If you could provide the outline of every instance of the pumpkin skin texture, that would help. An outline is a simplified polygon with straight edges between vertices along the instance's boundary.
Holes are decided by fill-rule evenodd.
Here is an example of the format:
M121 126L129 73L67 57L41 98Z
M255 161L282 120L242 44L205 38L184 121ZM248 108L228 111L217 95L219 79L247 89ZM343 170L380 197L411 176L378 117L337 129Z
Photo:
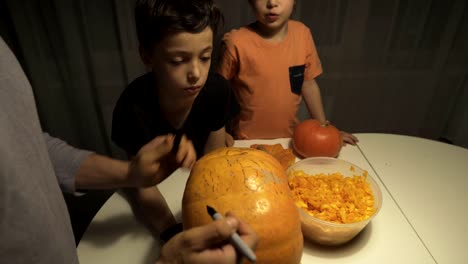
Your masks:
M258 264L296 264L300 263L303 247L303 240L300 217L288 186L285 171L275 158L261 151L248 148L230 148L219 149L209 153L194 164L185 188L182 205L182 217L184 229L188 229L209 223L213 221L207 212L206 205L211 206L224 216L229 210L252 227L259 237L259 242L255 251Z
M327 122L326 124L321 124L318 120L310 119L304 121L295 127L292 141L294 150L300 155L306 158L309 157L337 157L342 147L342 137L340 131L335 127Z

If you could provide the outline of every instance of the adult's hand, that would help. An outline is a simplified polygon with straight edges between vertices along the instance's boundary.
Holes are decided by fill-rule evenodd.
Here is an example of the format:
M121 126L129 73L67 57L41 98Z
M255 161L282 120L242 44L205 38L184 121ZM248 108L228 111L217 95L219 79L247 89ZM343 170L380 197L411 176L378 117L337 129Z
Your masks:
M258 241L258 237L251 227L237 218L231 213L227 213L225 218L214 221L207 225L194 228L179 233L166 243L161 250L160 259L155 263L160 264L173 263L171 264L194 263L198 264L207 263L232 264L239 263L243 256L238 254L235 248L230 244L229 239L232 234L237 231L241 238L252 249L256 248Z

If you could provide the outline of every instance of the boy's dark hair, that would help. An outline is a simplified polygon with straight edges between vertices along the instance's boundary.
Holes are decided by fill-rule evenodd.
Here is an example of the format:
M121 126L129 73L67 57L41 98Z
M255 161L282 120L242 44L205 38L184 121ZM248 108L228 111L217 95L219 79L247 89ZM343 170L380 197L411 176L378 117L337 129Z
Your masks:
M223 22L223 16L218 7L214 4L213 0L137 0L135 8L135 20L138 39L140 44L143 48L148 50L152 48L156 43L160 41L169 34L183 32L198 33L202 31L209 25L213 31L213 34L216 35L219 25Z

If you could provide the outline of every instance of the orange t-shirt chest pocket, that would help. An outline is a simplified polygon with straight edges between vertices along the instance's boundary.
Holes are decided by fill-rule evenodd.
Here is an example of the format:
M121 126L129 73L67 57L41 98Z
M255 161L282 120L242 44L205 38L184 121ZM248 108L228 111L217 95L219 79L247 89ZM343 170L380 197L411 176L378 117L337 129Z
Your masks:
M293 66L289 67L289 75L291 90L294 94L301 95L302 86L304 81L304 77L305 65L300 65L296 66Z

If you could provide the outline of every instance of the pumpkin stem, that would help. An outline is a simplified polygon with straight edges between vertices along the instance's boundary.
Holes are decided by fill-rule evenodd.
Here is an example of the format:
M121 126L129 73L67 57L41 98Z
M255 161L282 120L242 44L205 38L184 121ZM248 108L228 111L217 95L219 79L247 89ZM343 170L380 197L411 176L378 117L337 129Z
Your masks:
M326 127L330 125L330 122L328 120L324 120L326 121L321 124L322 127Z

